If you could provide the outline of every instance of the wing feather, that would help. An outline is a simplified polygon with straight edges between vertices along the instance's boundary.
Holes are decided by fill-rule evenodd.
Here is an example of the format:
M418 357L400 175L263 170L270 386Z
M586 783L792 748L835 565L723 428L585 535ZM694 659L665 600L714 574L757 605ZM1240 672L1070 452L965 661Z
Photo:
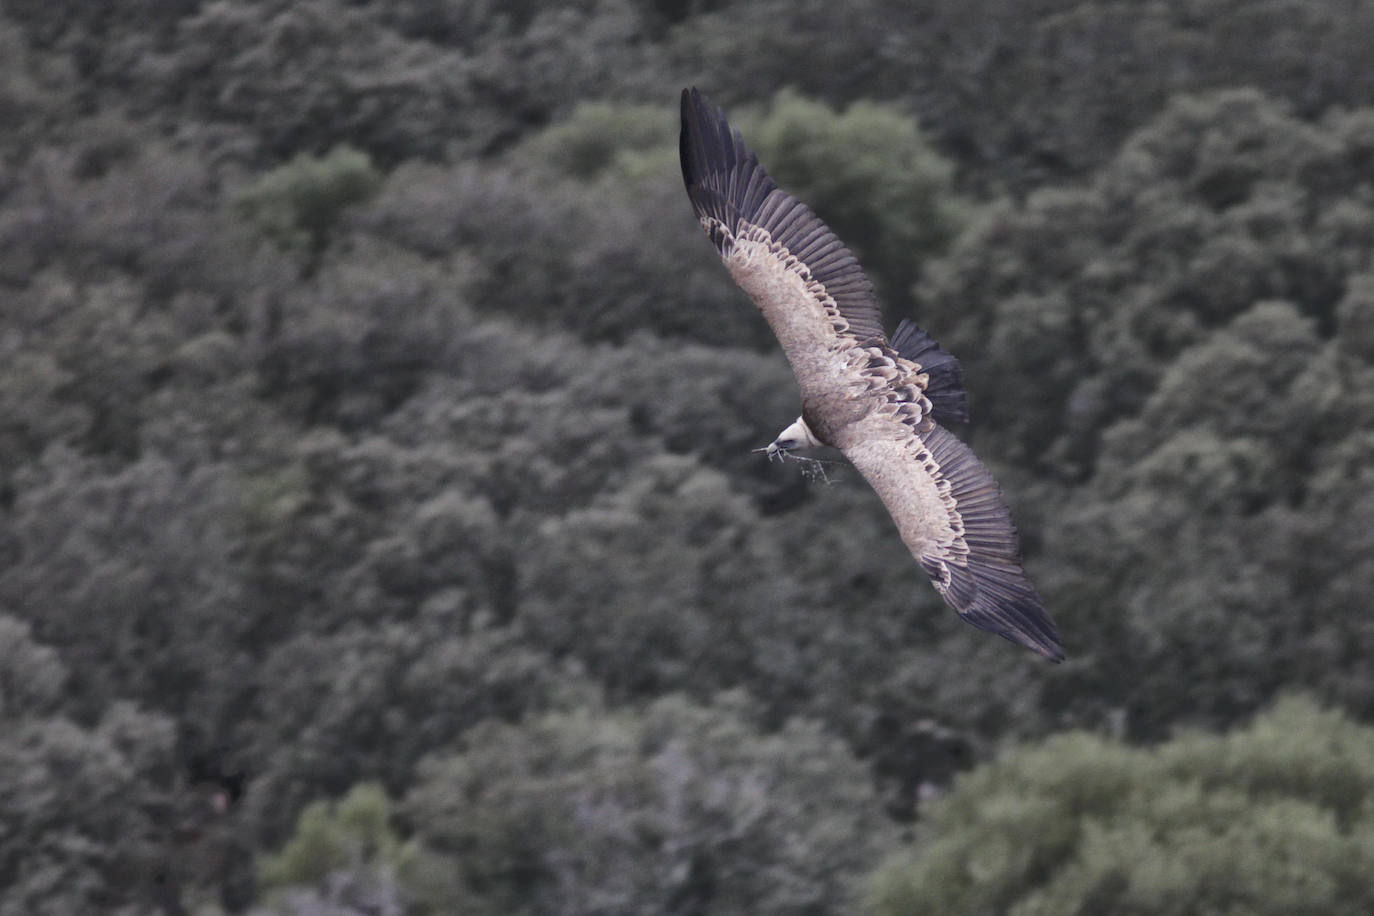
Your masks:
M934 477L948 486L951 527L961 532L962 548L937 544L918 558L945 599L973 626L990 631L1034 650L1057 662L1064 657L1055 625L1022 567L1017 533L1001 490L989 471L963 442L939 425L933 425L921 438L932 460Z
M848 325L846 332L859 341L883 336L881 315L871 282L862 272L853 254L807 206L778 188L736 131L732 130L722 111L695 89L682 92L680 154L684 182L696 214L702 221L716 221L725 231L711 236L723 256L728 256L731 243L755 229L763 232L772 244L799 261Z
M1054 624L1021 565L1017 534L999 485L966 445L942 427L920 419L918 412L900 410L884 418L870 417L841 448L881 497L902 537L945 601L972 625L1029 648L1058 663L1064 656Z
M910 320L903 320L891 337L891 347L900 356L921 367L929 375L925 393L933 406L933 417L938 423L967 422L968 417L961 367L957 359L943 350L931 336Z

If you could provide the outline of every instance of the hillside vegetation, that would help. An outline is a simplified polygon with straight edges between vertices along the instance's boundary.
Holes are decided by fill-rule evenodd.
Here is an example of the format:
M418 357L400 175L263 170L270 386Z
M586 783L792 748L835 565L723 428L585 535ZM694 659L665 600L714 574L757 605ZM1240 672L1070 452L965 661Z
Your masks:
M1335 908L1368 907L1339 862L1368 836L1368 781L1264 738L1285 722L1314 747L1353 747L1374 709L1374 78L1366 64L1374 3L791 0L268 2L5 0L0 13L0 546L0 913L623 913L1072 912L1284 912L1252 869L1270 842L1307 876ZM973 422L964 433L1008 490L1030 570L1059 625L1069 660L1058 667L965 625L941 603L859 474L837 463L821 481L752 453L797 415L796 386L768 331L694 225L677 166L677 96L695 84L724 104L772 172L852 244L880 289L889 326L912 316L964 362ZM1212 774L1212 754L1269 762L1271 784ZM1061 774L1080 772L1085 786L1130 784L1120 796L1066 801ZM1225 854L1197 837L1245 835Z

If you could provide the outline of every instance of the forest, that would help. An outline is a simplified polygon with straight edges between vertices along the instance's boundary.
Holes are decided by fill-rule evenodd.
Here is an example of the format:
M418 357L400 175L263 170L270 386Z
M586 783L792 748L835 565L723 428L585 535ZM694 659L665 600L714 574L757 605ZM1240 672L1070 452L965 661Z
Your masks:
M582 914L1272 914L1374 912L1374 560L1374 3L1367 0L564 0L0 0L0 916ZM798 414L797 385L766 324L730 279L693 217L678 168L677 103L695 85L725 107L771 173L853 247L878 289L889 329L912 317L963 362L972 421L960 432L1005 487L1029 570L1058 625L1068 660L1058 666L965 624L941 602L862 477L839 461L822 478L754 453Z

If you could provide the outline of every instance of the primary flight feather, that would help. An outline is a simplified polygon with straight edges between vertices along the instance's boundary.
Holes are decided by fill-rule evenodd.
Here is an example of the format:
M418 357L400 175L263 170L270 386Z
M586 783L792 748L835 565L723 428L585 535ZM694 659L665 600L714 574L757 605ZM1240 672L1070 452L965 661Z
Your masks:
M913 323L903 322L888 341L872 285L852 253L809 208L778 188L720 111L694 88L682 93L680 154L683 177L694 211L736 283L753 299L777 337L801 388L802 414L767 448L770 455L800 447L826 445L839 448L882 498L904 542L947 603L974 626L995 633L1059 662L1064 657L1055 626L1021 566L1017 536L999 486L966 445L938 424L966 419L959 363Z

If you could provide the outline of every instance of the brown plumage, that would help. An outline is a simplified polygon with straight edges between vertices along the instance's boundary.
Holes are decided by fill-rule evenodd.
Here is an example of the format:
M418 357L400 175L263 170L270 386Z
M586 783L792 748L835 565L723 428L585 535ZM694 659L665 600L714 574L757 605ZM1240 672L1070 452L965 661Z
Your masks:
M1059 661L1064 657L1055 627L1021 565L1016 532L999 486L967 446L937 423L966 419L959 363L916 326L905 321L888 342L872 285L853 255L810 209L778 188L718 109L695 89L682 92L680 154L684 181L695 212L734 280L753 299L779 340L801 388L803 415L768 447L770 454L815 444L838 447L871 484L889 510L903 540L946 601L970 623Z

